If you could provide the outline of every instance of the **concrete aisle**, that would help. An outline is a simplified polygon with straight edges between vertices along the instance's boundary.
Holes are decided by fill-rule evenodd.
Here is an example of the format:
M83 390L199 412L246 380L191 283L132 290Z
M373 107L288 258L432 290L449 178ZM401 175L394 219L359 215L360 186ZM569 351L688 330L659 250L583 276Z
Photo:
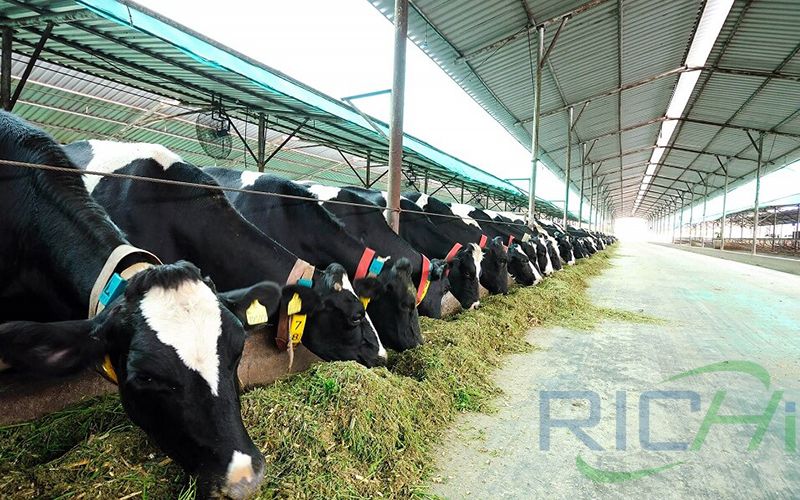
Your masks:
M498 411L491 415L463 415L446 438L437 456L438 471L431 492L450 498L562 498L631 497L796 498L800 496L800 455L784 437L797 419L794 402L800 403L800 277L655 245L623 243L612 268L591 283L590 295L598 304L638 311L664 319L664 325L604 323L594 332L576 332L563 329L533 330L528 340L544 349L533 353L511 357L495 377L505 393L497 402ZM777 405L760 444L751 451L747 448L758 427L754 424L713 424L698 450L669 450L663 447L691 448L704 421L714 415L709 411L715 398L723 397L718 415L764 415L772 399ZM550 419L599 419L595 426L584 425L583 432L603 450L592 450L565 427L551 427L549 449L542 450L540 406L545 399L541 391L586 391L550 396ZM665 380L683 372L726 361L726 371L704 372L671 381ZM673 391L660 394L685 399L651 399L649 405L640 403L641 395L649 391ZM700 399L693 411L688 398ZM677 463L666 471L652 469ZM649 418L642 418L642 410L649 408Z

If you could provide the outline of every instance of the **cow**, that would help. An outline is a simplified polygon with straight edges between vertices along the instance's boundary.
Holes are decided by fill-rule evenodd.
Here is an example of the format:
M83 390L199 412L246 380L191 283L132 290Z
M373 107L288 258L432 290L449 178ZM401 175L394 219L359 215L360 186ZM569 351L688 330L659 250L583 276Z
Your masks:
M385 255L389 255L395 258L405 258L411 263L413 282L418 283L412 289L416 295L415 300L420 310L434 317L439 316L443 296L449 291L445 274L446 264L443 260L431 259L417 251L387 226L383 217L383 211L368 200L353 192L337 187L332 187L308 182L303 183L319 202L323 206L337 217L349 233L359 240Z
M477 222L484 233L492 237L501 237L507 247L508 259L508 272L519 285L528 286L541 282L542 276L538 269L529 260L536 257L533 247L527 247L527 242L521 237L522 233L511 223L495 219L495 212L465 205L458 210L465 212L473 220ZM521 245L525 245L528 250L523 249ZM452 209L455 204L450 204ZM468 211L468 207L473 209Z
M474 243L464 245L448 238L439 229L416 203L401 195L400 204L400 236L418 251L430 257L442 259L447 263L447 278L453 294L463 309L474 309L479 307L479 278L483 253L478 244ZM378 206L385 208L387 204L387 192L358 187L348 186L343 189L356 193Z
M537 254L540 268L545 276L548 276L554 272L562 268L562 253L557 241L548 231L540 221L534 219L533 228L524 227L522 230L538 239L537 247ZM508 218L516 223L525 224L525 218L519 214L507 213L499 214Z
M479 225L468 217L455 214L447 204L433 197L423 193L409 192L402 195L414 202L430 215L430 219L449 240L463 244L478 243L483 250L484 254L481 264L479 279L482 286L492 294L508 294L507 253L503 245L502 237L491 239L481 231Z
M301 343L324 360L355 360L369 367L385 364L386 352L360 300L360 296L374 296L378 284L374 278L351 281L340 266L330 266L323 271L311 267L243 218L229 202L214 179L161 145L91 140L69 144L63 148L78 167L91 171L122 173L155 179L207 185L215 189L183 185L169 185L123 178L84 175L84 181L93 198L104 207L114 222L122 228L133 243L156 253L165 261L190 260L210 275L222 289L240 288L254 276L281 283L310 285L320 297L320 306L307 315L304 328L295 332L294 343ZM288 348L289 325L279 320L266 324L267 335L274 336L279 348Z
M379 266L376 273L380 285L366 307L385 346L399 352L420 345L421 338L418 320L413 311L415 293L409 290L413 288L410 262L396 254L389 257L382 257L348 232L342 223L330 212L316 201L305 201L316 197L306 187L281 177L249 171L241 171L210 166L203 170L223 186L279 195L269 196L228 191L226 195L237 210L264 233L278 241L304 260L320 265L335 261L340 263L354 276L366 275L372 265Z
M258 301L261 316L274 316L295 293L304 302L300 312L308 313L318 299L312 290L294 285L282 289L270 282L250 283L246 288L222 293L189 261L161 264L155 255L132 246L104 210L90 197L75 166L52 137L11 114L0 111L0 159L58 167L64 171L25 168L0 161L0 233L0 353L1 365L33 376L60 377L93 367L117 384L122 404L129 417L169 456L191 474L196 474L199 497L245 498L255 493L263 479L265 462L242 423L236 372L245 339L247 312Z

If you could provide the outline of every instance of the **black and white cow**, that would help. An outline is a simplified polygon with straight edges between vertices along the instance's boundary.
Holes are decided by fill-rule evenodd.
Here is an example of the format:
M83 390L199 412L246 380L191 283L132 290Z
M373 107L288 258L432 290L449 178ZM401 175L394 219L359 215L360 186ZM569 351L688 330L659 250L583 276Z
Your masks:
M537 257L532 246L527 254L521 245L528 245L521 239L517 239L521 234L512 225L500 220L495 220L496 212L472 207L472 210L466 213L472 220L476 221L484 232L491 237L500 237L506 244L508 256L508 271L517 283L524 286L529 286L540 282L542 278L540 271L531 263L531 259Z
M538 220L534 220L533 227L519 226L525 233L538 238L537 253L541 269L544 275L547 276L562 268L562 263L570 261L562 261L562 252L555 237ZM521 214L507 213L499 214L508 218L514 222L521 224L525 224L525 219ZM574 259L570 260L574 264Z
M418 251L430 257L444 260L447 264L447 278L453 294L464 309L476 309L479 305L479 278L483 253L477 242L465 245L447 238L416 203L402 195L400 202L400 236ZM357 187L349 187L344 188L359 195L380 207L387 207L386 192Z
M442 298L450 289L445 275L446 263L441 260L429 258L415 249L388 227L384 220L383 211L368 200L353 192L337 187L333 187L307 182L306 186L326 209L333 213L353 236L382 254L398 258L406 258L411 264L412 281L417 284L412 289L418 307L428 315L434 317L440 316Z
M368 273L373 262L382 267L377 274L379 285L368 304L367 309L385 346L400 351L420 345L421 339L418 318L414 311L415 295L410 262L395 255L384 258L349 233L341 222L316 201L233 192L226 192L227 196L240 213L263 232L278 241L301 258L317 265L326 265L331 262L340 262L353 277ZM306 187L278 176L214 167L203 169L224 186L309 199L315 197Z
M479 278L481 285L493 294L508 293L507 253L504 247L502 238L491 239L482 232L477 222L462 214L455 214L447 204L433 197L420 193L409 192L402 195L414 202L426 212L430 214L430 219L449 240L463 244L477 243L483 249L484 255L481 265Z
M125 412L175 461L198 476L198 495L246 498L256 491L264 475L264 459L248 435L242 423L236 373L245 338L242 322L247 305L257 300L273 315L287 296L298 292L308 307L313 307L315 293L295 287L280 288L268 281L228 293L217 293L213 283L188 262L160 265L152 255L132 247L103 209L91 199L79 175L23 168L0 162L0 256L0 366L43 376L59 376L102 365L108 377L117 380ZM8 113L0 113L0 159L75 169L59 145L50 136ZM104 290L95 301L93 290Z
M255 276L281 283L298 282L293 272L302 261L242 217L221 191L189 186L169 185L111 177L99 177L86 174L85 180L88 190L136 245L155 252L166 262L184 259L194 262L223 289L241 287ZM372 277L351 282L340 266L329 266L325 271L313 270L312 289L320 295L320 305L308 314L301 342L323 360L355 360L367 366L385 364L386 352L358 296L373 297L378 285ZM116 172L152 178L218 186L214 179L161 145L91 140L74 143L63 148L78 166L89 171ZM267 324L267 331L278 339L278 317Z

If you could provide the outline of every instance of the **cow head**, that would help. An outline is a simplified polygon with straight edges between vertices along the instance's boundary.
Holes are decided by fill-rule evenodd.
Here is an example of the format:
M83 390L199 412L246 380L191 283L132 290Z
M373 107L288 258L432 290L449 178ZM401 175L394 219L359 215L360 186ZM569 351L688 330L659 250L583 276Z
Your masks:
M282 292L275 284L264 282L243 291L217 294L211 281L203 278L195 266L186 262L155 266L137 273L129 280L124 293L93 319L50 323L12 322L0 325L0 358L19 369L50 376L67 374L108 360L118 383L122 404L133 422L139 426L174 460L198 478L198 493L200 497L214 496L243 499L254 493L263 479L264 459L245 430L241 416L237 370L245 340L243 314L256 299L266 308L268 316L274 316L285 299L295 293L303 294L304 302L313 303L312 291L287 288Z
M308 319L308 333L302 337L302 343L318 356L327 361L340 360L355 360L368 367L386 364L386 353L372 322L359 298L373 300L380 291L380 282L375 278L363 278L351 283L345 270L340 264L334 263L329 265L323 273L322 279L317 279L314 284L314 291L319 294L320 305Z
M573 250L575 257L579 259L587 256L586 250L580 238L574 237L572 239Z
M524 286L528 286L532 285L536 282L536 278L528 257L518 243L512 243L508 248L508 271L514 279L517 284Z
M449 273L448 277L453 294L457 299L463 309L474 309L478 307L480 303L479 290L479 278L481 275L481 267L483 259L483 252L477 244L472 243L462 247L448 264Z
M492 294L508 294L508 288L507 253L504 246L504 239L498 236L489 241L483 251L484 255L481 265L480 277L480 283Z
M402 258L396 260L389 257L377 278L375 296L369 303L367 310L374 322L384 346L399 351L410 349L422 343L418 312L416 306L416 287L412 279L412 266L408 259Z
M559 233L556 238L558 245L560 255L562 260L569 265L575 265L575 257L573 253L573 248L569 238L566 234Z
M535 246L536 258L537 264L543 275L550 275L553 271L546 245L544 237L541 235L531 240L531 244Z
M546 245L553 269L557 271L562 269L562 262L561 257L559 253L558 245L555 239L551 236L546 240Z

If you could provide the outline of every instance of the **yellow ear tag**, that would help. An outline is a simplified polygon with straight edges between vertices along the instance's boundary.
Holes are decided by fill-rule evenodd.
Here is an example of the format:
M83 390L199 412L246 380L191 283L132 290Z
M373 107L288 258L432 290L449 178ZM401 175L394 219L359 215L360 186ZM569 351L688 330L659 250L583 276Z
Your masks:
M430 280L427 280L425 284L419 301L417 305L422 302L427 294L428 290L430 286L431 282Z
M365 297L360 297L359 299L363 306L365 310L366 310L371 300L371 298Z
M267 323L268 319L268 313L266 307L263 305L256 299L249 306L246 311L246 318L248 325L252 326Z
M306 322L307 314L295 314L290 317L289 324L289 328L292 344L299 344L302 338Z
M103 362L101 366L102 371L104 376L112 382L118 386L118 380L117 375L110 360L110 356L106 355Z
M302 305L302 301L298 293L294 293L293 297L289 301L287 309L287 314L291 316L301 311Z

